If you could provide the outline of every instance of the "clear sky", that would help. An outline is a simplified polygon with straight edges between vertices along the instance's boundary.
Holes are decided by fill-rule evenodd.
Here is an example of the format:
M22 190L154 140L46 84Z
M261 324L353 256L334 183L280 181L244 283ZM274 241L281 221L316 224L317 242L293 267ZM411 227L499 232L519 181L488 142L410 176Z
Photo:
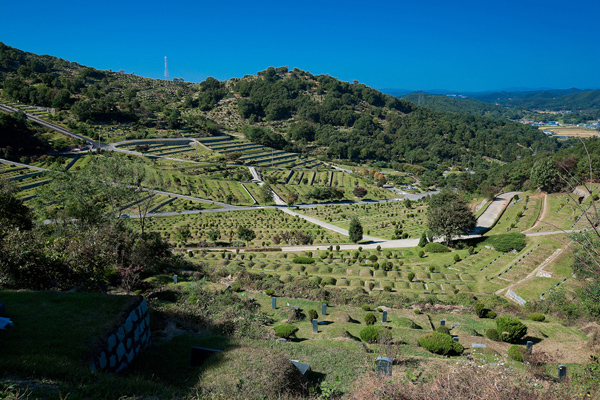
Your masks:
M221 80L255 73L270 66L297 67L315 74L326 73L346 81L356 80L376 88L394 88L416 90L447 89L461 91L474 91L521 87L532 88L600 88L600 31L598 27L599 1L476 0L318 1L152 1L95 2L91 1L7 1L1 6L0 41L26 51L52 55L101 69L123 70L147 77L163 78L164 56L168 57L170 78L183 78L187 81L201 81L210 75Z

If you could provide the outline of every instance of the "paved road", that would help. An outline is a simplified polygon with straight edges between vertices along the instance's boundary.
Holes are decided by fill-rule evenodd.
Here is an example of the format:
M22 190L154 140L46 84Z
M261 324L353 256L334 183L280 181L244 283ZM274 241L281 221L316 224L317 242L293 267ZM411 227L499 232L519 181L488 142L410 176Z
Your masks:
M497 196L488 207L481 216L477 219L477 223L476 228L473 230L473 234L479 234L484 232L493 226L494 223L503 212L508 205L510 201L516 194L520 194L522 192L508 192Z
M20 163L7 160L3 159L0 159L0 163L8 164L21 167L25 167L26 168L44 172L48 171L52 171L49 169L47 169L39 167L32 166L25 164Z

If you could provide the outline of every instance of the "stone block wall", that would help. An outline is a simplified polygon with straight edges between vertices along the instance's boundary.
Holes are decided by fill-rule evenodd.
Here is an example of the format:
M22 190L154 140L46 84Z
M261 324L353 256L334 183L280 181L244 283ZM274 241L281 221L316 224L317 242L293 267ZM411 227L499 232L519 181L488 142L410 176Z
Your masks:
M92 371L120 372L125 369L135 358L138 354L150 344L150 322L147 304L144 298L139 303L126 317L122 323L115 328L107 338L99 353L94 357L90 363L90 367Z

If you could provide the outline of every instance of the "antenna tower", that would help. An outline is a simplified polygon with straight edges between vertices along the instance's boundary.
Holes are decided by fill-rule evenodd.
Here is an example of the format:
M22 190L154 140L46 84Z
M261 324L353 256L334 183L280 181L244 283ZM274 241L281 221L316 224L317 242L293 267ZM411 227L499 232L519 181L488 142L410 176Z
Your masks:
M167 56L165 56L164 59L165 62L164 77L165 80L170 80L168 69L167 60Z

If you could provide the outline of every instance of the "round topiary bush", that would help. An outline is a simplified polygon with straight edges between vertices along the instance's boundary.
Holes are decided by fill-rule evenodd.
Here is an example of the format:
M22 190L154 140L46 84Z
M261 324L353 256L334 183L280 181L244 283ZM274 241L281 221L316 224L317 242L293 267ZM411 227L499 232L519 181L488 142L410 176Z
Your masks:
M419 309L414 309L414 314L418 315L422 314L421 310Z
M497 330L499 334L500 340L505 342L514 343L520 339L527 334L527 327L516 318L508 316L503 316L496 319Z
M364 311L371 311L371 309L370 305L364 304L366 305L362 305L361 308Z
M444 253L449 252L451 251L447 247L440 243L438 243L432 242L425 245L424 250L431 253Z
M374 325L377 320L376 316L372 313L367 313L365 316L364 320L367 325Z
M441 326L441 325L436 328L437 333L438 332L443 333L449 335L450 335L450 329L446 326Z
M459 355L463 353L464 347L459 343L454 341L450 335L438 332L433 332L424 335L419 338L419 344L427 350L435 354L446 355Z
M380 340L381 334L381 333L379 328L374 326L368 326L361 330L359 334L361 339L366 342L369 343L375 343Z
M525 357L526 357L527 352L526 348L516 345L514 345L509 348L508 352L508 356L512 359L519 362L523 362Z
M485 318L491 319L495 319L497 317L497 313L494 311L490 310L486 310L487 312L485 314Z
M264 292L265 294L269 296L273 296L275 292L273 289L266 289Z
M311 321L318 318L318 314L316 310L314 309L309 309L308 311L308 315Z
M489 339L494 341L498 341L500 340L499 335L497 330L493 328L487 329L485 336Z
M529 319L533 321L542 322L546 321L545 320L545 315L540 313L533 313L529 315Z
M279 337L281 338L285 338L287 339L293 336L295 336L296 332L300 329L296 326L291 324L285 323L287 324L282 324L274 327L275 334Z

